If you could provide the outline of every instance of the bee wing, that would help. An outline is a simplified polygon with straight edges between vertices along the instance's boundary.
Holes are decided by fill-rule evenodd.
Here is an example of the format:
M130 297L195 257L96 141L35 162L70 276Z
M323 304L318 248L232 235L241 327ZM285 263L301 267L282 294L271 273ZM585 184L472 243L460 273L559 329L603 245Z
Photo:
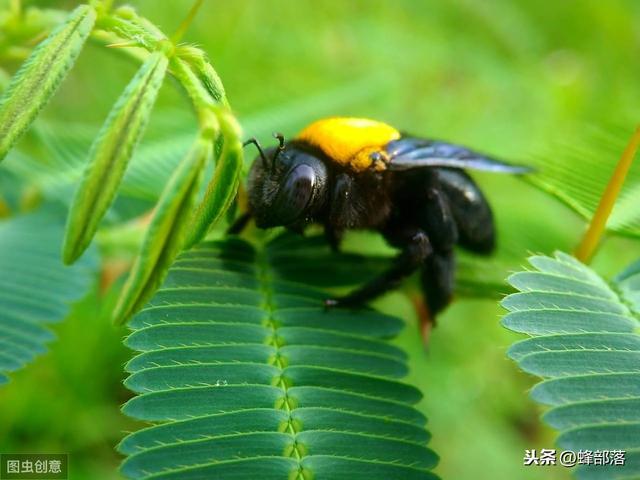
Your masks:
M391 143L387 147L387 152L390 160L387 169L397 171L428 167L445 167L481 170L501 173L522 174L533 171L532 167L512 165L503 162L473 151L461 146L439 141L409 138L405 138Z

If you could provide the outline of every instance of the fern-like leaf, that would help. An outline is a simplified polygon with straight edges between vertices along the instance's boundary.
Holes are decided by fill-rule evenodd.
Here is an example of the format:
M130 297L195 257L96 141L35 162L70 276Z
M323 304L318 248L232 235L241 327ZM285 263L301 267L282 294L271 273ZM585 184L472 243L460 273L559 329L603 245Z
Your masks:
M7 373L22 367L36 356L45 352L45 345L55 337L46 324L63 320L69 309L69 303L86 293L94 278L96 258L93 251L72 267L65 267L59 259L59 252L64 224L63 216L47 210L37 213L0 221L0 384L8 382Z
M423 426L426 418L412 406L422 397L418 390L397 380L407 372L404 352L383 340L396 334L403 326L399 319L370 310L355 312L341 310L325 311L321 306L324 292L280 278L273 263L284 263L282 252L270 245L254 247L238 239L201 244L179 256L163 286L147 306L128 324L134 330L125 343L139 352L126 366L131 374L125 384L138 394L123 407L126 414L155 424L125 438L118 449L128 456L121 469L128 478L186 479L205 478L248 478L257 474L264 479L312 478L393 479L435 479L430 470L438 460L434 452L425 446L430 437Z
M604 126L599 128L589 128L587 134L572 144L564 143L549 149L549 153L536 157L535 164L540 173L529 177L531 183L558 198L586 219L591 219L614 170L619 157L624 150L630 134L629 129L612 126ZM637 207L637 197L640 190L640 163L636 161L629 170L619 198L607 223L607 229L620 234L638 237L640 233L640 211Z
M582 465L575 470L578 478L600 479L633 478L640 476L640 337L637 333L638 321L628 306L628 301L634 301L637 308L640 289L640 267L631 268L611 286L593 271L569 255L557 252L555 257L535 256L528 259L535 270L516 273L508 280L520 292L507 296L502 303L509 312L502 321L508 329L528 334L533 338L515 343L507 353L523 370L543 378L532 390L531 395L536 401L552 407L543 417L546 423L560 431L559 447L575 451L626 450L626 465ZM622 298L618 291L625 292Z
M631 265L615 278L616 286L622 297L630 307L633 312L640 315L640 260Z
M18 150L12 150L0 168L0 175L5 170L39 191L47 198L69 204L85 167L86 156L96 132L96 127L90 124L49 121L40 119L34 124L32 141L37 153ZM145 138L134 154L131 164L125 174L114 204L107 213L106 220L111 223L124 221L150 210L156 202L164 186L193 141L195 126L189 117L179 112L170 111L153 119Z

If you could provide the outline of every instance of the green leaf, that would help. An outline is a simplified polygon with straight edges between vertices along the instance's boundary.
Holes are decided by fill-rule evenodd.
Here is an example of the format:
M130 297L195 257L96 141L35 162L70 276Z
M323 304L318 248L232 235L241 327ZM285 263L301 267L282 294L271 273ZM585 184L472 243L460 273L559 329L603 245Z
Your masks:
M115 200L105 215L103 224L126 221L149 211L157 201L161 192L183 156L189 150L197 127L193 118L179 110L154 111L144 137L136 149L119 186ZM99 128L92 124L39 119L32 128L34 148L41 149L42 155L17 149L12 151L2 165L2 170L6 170L38 191L45 197L70 205L74 192L86 168L86 156Z
M555 257L534 256L528 260L535 270L516 273L508 281L521 292L507 296L501 304L509 311L501 323L509 329L528 334L533 338L515 343L507 353L524 371L543 378L531 391L532 398L538 402L552 407L543 417L546 422L561 432L557 442L561 448L572 450L626 450L625 466L580 465L576 470L577 478L632 478L640 475L640 347L639 322L627 305L633 305L637 314L640 285L640 268L635 264L617 278L612 287L593 271L569 255L557 252Z
M218 74L204 54L201 50L188 45L179 45L177 48L177 54L182 59L187 61L204 88L215 102L223 105L228 106L228 101L223 84Z
M130 159L147 123L167 69L168 59L162 52L155 52L145 61L114 106L92 146L89 155L89 161L75 195L69 214L63 250L63 260L68 264L76 260L91 242L101 220L112 201Z
M46 40L37 46L11 81L0 100L0 161L4 158L13 145L28 128L39 112L49 101L72 67L93 27L97 15L91 6L81 5L70 14L65 22L53 30Z
M185 243L185 248L190 248L205 237L210 227L216 223L225 213L235 197L242 171L243 161L243 149L239 134L239 127L233 128L229 125L223 125L221 129L223 134L224 142L214 175L206 190L204 198L194 214L193 222L189 230L189 234ZM228 123L232 122L231 118L223 117L223 122Z
M277 272L276 266L286 261L280 240L255 246L235 238L200 244L179 256L163 285L146 307L132 319L126 344L139 352L127 365L127 386L138 394L123 406L124 413L154 425L127 436L118 447L127 457L120 470L129 478L248 478L258 472L262 478L284 479L335 478L376 479L436 479L431 470L439 459L426 445L430 436L424 428L425 417L413 406L421 397L420 391L398 380L406 374L406 354L385 340L397 334L404 324L398 319L369 309L356 312L339 310L326 311L322 306L323 291L285 280Z
M616 278L616 284L622 296L630 307L636 314L640 314L640 261L634 263L619 275Z
M198 136L193 146L171 178L160 198L150 225L143 240L142 246L123 289L114 314L114 322L119 325L125 322L149 300L163 280L169 267L183 247L193 205L197 194L204 165L211 155L212 144L210 140Z
M559 199L587 220L592 219L606 186L633 130L612 126L606 126L598 128L592 127L570 144L566 140L560 144L553 145L546 153L535 157L535 164L538 169L538 174L528 177L531 183ZM607 229L624 235L640 237L640 211L637 207L637 197L640 191L640 162L635 161L630 169L615 206L607 222ZM633 119L627 125L632 125L637 121Z
M96 260L94 252L84 257L82 261L72 267L65 267L59 259L59 248L63 230L63 219L56 212L45 210L41 212L8 219L0 222L0 304L0 384L8 381L7 373L21 368L36 356L46 351L46 344L55 337L46 324L60 321L67 315L70 303L85 294L92 283L96 267Z

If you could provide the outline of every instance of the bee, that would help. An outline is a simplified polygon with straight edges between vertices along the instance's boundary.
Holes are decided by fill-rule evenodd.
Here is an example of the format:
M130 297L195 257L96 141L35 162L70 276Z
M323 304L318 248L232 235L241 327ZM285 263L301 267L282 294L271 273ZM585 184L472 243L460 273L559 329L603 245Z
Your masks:
M333 249L337 251L344 233L352 229L367 229L380 232L389 244L400 251L387 271L343 297L326 299L326 307L354 307L359 306L398 286L403 279L419 269L422 287L431 320L450 303L454 282L456 245L480 255L488 255L494 250L496 241L493 212L483 193L465 170L482 170L504 173L521 174L530 171L528 167L510 165L459 145L407 135L382 122L363 118L334 117L319 120L304 128L296 138L286 141L281 134L273 134L280 141L278 146L264 150L254 138L244 144L254 144L258 151L248 178L248 209L229 230L238 234L252 217L259 228L284 227L300 233L311 223L323 224L327 239Z

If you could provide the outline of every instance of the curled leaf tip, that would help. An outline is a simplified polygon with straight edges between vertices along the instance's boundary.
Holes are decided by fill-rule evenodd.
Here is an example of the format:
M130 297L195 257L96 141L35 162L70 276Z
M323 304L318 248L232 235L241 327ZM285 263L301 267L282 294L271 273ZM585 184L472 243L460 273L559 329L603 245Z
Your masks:
M224 214L232 203L237 191L243 164L243 151L241 141L236 136L229 136L224 138L224 145L213 176L207 187L204 198L195 211L185 244L185 249L189 249L204 238L210 229Z
M199 137L181 162L162 193L155 210L150 226L145 235L142 246L126 282L115 310L113 319L114 325L121 325L127 322L151 297L163 281L170 266L183 248L186 232L199 186L203 168L212 151L212 142Z
M27 130L39 112L50 100L74 64L85 42L92 30L96 17L95 9L88 5L81 5L69 14L66 21L53 30L47 38L35 48L27 60L11 80L0 101L0 162L15 143Z
M92 146L89 155L89 160L82 179L77 189L69 214L63 250L63 260L67 263L71 263L77 259L91 242L101 220L112 202L124 173L147 123L166 72L168 61L165 55L156 51L145 61L114 106Z

